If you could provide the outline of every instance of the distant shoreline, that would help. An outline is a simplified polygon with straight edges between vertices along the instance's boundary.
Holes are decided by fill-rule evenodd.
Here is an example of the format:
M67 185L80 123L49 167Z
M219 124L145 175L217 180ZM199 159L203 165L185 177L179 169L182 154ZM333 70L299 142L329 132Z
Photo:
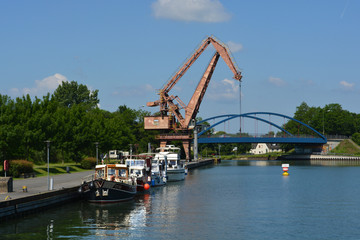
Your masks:
M360 161L360 156L356 156L336 155L320 155L308 154L304 154L302 155L291 155L271 156L272 155L266 156L259 156L253 155L255 156L237 157L231 158L231 160L280 160L278 161L287 160L349 160ZM224 158L225 161L229 158Z

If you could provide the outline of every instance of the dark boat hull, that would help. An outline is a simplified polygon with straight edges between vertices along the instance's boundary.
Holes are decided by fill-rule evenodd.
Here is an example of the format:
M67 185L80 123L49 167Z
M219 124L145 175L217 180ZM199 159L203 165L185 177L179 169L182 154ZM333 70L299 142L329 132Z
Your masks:
M124 183L120 182L108 181L99 179L101 180L95 180L82 184L81 189L82 194L83 198L90 202L97 203L112 203L132 200L135 196L137 192L136 189L136 185L131 185Z

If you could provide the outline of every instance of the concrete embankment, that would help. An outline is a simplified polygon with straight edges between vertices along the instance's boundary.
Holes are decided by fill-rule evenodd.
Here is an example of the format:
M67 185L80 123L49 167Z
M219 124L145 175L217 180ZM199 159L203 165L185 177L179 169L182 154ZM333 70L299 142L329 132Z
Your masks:
M78 190L81 183L81 179L86 176L93 173L93 171L89 171L51 176L53 183L53 190L48 190L47 177L39 177L23 179L18 179L13 182L13 191L10 192L0 193L0 221L10 218L37 211L41 209L49 207L76 199L80 197Z
M288 160L293 161L291 160L300 161L306 161L313 165L332 166L359 166L360 164L360 157L354 156L347 156L327 155L291 155L284 157L284 156L279 160Z
M9 218L17 217L25 214L35 212L41 209L50 207L59 204L70 201L74 199L79 199L80 195L78 191L79 186L75 187L43 193L38 194L5 201L0 201L0 221Z
M200 160L195 162L188 162L186 163L186 167L189 169L197 168L203 166L214 164L214 163L219 160L217 159L202 159L204 160Z
M356 161L360 161L360 157L356 156L349 156L331 155L289 155L287 156L282 156L281 159L300 160L341 160Z

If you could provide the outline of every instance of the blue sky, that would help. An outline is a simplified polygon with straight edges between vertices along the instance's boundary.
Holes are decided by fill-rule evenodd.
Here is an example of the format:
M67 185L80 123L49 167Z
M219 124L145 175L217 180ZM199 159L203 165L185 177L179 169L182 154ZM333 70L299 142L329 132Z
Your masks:
M149 101L158 100L157 92L206 36L214 35L229 46L242 74L242 112L267 111L293 116L297 106L304 101L310 106L324 106L331 103L340 103L345 110L359 113L360 87L360 0L305 0L299 1L277 0L270 1L264 0L249 1L233 0L177 0L121 1L64 0L60 1L0 1L0 60L1 92L14 98L26 94L41 97L48 92L52 93L62 81L77 81L99 91L100 108L114 112L120 105L156 112L158 108L143 107ZM229 68L220 59L205 96L198 115L204 118L220 114L239 113L239 86ZM214 51L209 47L170 93L176 95L186 103L190 98Z

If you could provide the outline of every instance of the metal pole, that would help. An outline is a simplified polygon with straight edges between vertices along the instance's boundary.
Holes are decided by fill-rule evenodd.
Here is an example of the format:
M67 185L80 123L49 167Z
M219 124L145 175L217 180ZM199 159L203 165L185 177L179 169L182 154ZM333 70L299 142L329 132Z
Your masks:
M49 152L50 144L50 140L46 140L48 141L45 141L47 145L47 180L48 192L50 189L50 184L49 169Z
M325 135L324 127L325 123L324 116L325 112L329 112L330 110L329 109L327 110L326 111L324 107L323 114L323 135Z
M198 130L196 125L195 123L194 132L194 160L195 162L198 161Z
M239 105L240 115L242 114L241 97L242 99L241 92L241 79L239 82ZM241 138L242 131L241 126L242 128L241 124L242 126L242 118L241 116L239 117L240 121L239 119L240 123L240 128L239 130L240 136Z
M132 159L132 144L130 144L130 159Z
M96 163L98 166L98 146L99 142L95 142L96 148Z

